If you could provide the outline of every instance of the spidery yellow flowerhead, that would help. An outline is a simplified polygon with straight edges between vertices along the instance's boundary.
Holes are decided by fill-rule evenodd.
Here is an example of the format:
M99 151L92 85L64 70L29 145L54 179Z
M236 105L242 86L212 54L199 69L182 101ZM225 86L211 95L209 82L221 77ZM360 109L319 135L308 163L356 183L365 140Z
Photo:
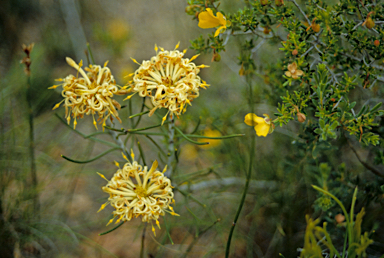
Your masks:
M157 109L165 108L169 110L167 114L163 119L164 122L168 113L179 115L186 111L187 105L191 105L192 101L199 96L199 88L205 88L209 85L198 76L200 69L209 67L205 65L196 66L192 61L199 56L197 54L190 59L183 57L186 51L181 52L177 50L179 44L178 43L174 51L167 51L160 47L160 52L158 47L155 45L156 56L152 57L151 60L143 61L141 65L134 59L132 60L141 66L133 74L132 92L138 93L142 97L149 96L154 107L149 114L150 117ZM125 98L129 99L132 95Z
M256 114L250 113L245 116L245 120L244 121L247 125L252 126L254 126L257 135L266 137L269 133L272 133L274 129L274 125L271 120L267 114L263 114L265 118L259 117Z
M116 222L124 221L129 221L134 217L142 216L142 222L152 222L153 219L160 228L158 219L160 215L164 216L166 211L172 215L178 216L170 205L175 202L171 182L164 174L166 169L162 172L156 170L159 162L155 161L150 169L146 166L143 167L133 160L133 163L127 162L121 170L120 167L113 176L111 180L107 180L104 176L99 174L108 181L107 185L101 188L103 191L109 194L108 202L102 205L99 211L103 210L109 203L116 210L112 212L114 216L107 225L113 222L116 216L118 218ZM155 229L152 224L152 230L155 235ZM131 157L134 158L133 152Z
M206 8L206 11L199 13L198 17L199 21L198 25L199 27L204 29L213 28L220 26L216 31L214 35L214 37L218 36L221 32L223 30L225 31L226 28L231 25L231 22L226 20L225 16L221 13L217 12L216 16L214 15L212 10L210 8Z
M63 86L62 95L64 99L55 105L53 109L57 108L64 102L66 112L65 116L69 125L71 118L71 114L74 119L74 128L76 128L77 123L76 119L81 118L85 115L92 115L94 124L97 130L97 125L94 116L97 112L100 121L104 126L108 116L112 120L111 114L121 122L117 110L121 107L119 103L112 98L115 94L120 95L124 95L129 92L124 88L119 89L111 72L107 66L107 61L102 68L100 65L90 65L82 70L82 60L79 65L73 60L67 56L66 60L68 64L77 70L78 74L80 73L82 77L70 75L65 78L55 80L63 83L48 88L50 89L54 89L60 86Z

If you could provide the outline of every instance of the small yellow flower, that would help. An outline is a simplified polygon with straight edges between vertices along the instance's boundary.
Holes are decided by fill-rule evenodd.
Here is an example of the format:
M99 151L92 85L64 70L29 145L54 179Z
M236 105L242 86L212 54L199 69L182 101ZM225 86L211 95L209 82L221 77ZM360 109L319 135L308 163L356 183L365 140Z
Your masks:
M108 181L108 184L101 189L109 195L108 202L102 205L99 211L103 210L109 203L116 210L112 212L114 216L107 225L113 222L116 216L118 218L116 222L124 221L130 221L132 218L142 216L142 222L151 222L155 220L158 227L160 228L158 220L159 216L164 216L166 211L172 215L178 216L170 205L175 202L171 182L164 174L166 169L162 172L156 170L159 162L155 161L150 169L146 166L143 167L133 160L133 163L127 162L121 170L120 167L113 176L111 180L107 180L102 174L101 176ZM155 230L152 224L152 230L155 234ZM134 158L134 154L130 155Z
M212 10L209 8L207 8L206 11L199 13L198 17L199 21L198 26L201 28L205 29L212 28L220 26L216 31L214 35L214 37L218 36L222 30L224 30L229 26L231 25L231 22L226 20L225 16L221 13L217 12L216 16L214 15Z
M302 70L297 69L297 65L295 61L294 63L288 65L288 71L285 72L285 75L288 77L293 77L291 78L296 79L298 78L304 74Z
M115 94L120 95L124 95L129 92L123 88L119 89L109 68L106 67L107 63L102 67L98 65L89 65L89 67L81 68L82 62L78 64L73 60L67 56L66 60L68 64L77 70L78 74L80 73L82 77L70 75L65 78L61 78L56 80L64 83L52 86L48 89L54 89L60 86L64 87L61 94L64 98L63 100L55 105L53 109L57 108L64 102L66 112L65 116L69 125L71 118L71 113L74 118L74 128L76 128L76 119L81 118L85 115L90 115L94 116L97 112L100 121L105 125L105 120L112 115L121 122L117 110L121 107L119 103L112 98ZM93 119L96 130L97 126L95 119Z
M133 75L133 80L132 91L143 97L149 96L154 107L149 114L150 117L157 109L165 108L169 110L163 121L164 121L168 113L180 115L186 111L188 105L192 105L191 102L198 97L200 88L205 88L209 85L198 76L201 68L205 68L210 66L202 65L196 66L192 61L199 56L197 54L190 59L183 58L185 51L181 52L177 50L178 44L174 51L167 51L162 48L158 51L157 45L155 49L158 54L147 61L143 61L141 65L134 60L140 66Z
M221 140L217 139L209 139L201 138L197 140L200 142L209 142L209 144L205 145L198 145L200 148L205 149L210 149L218 146L221 144ZM207 128L203 131L203 135L209 137L220 137L221 135L221 133L217 130L213 130L209 128Z
M266 137L268 134L273 132L274 126L271 120L267 114L263 114L265 118L259 117L256 114L250 113L246 115L245 118L244 122L248 125L250 126L254 126L255 131L258 136L262 136Z
M316 17L312 20L311 25L307 24L309 25L306 30L307 31L311 29L316 33L318 33L319 32L321 28L320 29L320 25L315 22L317 18Z

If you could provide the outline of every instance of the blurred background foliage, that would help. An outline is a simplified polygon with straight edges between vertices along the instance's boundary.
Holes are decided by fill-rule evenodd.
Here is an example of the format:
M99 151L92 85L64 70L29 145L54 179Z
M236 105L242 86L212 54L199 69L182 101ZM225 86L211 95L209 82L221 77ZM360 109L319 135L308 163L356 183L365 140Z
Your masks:
M181 217L165 216L162 220L162 229L155 238L139 219L126 223L117 230L102 236L97 235L111 228L104 226L110 218L109 207L102 212L96 213L108 197L100 189L105 183L95 172L100 172L110 178L116 171L113 160L124 162L118 150L90 163L76 164L63 160L62 154L78 160L88 160L106 151L104 145L81 136L65 125L50 109L61 100L60 91L48 90L56 78L61 78L74 71L64 62L67 56L86 62L86 43L89 42L97 65L107 61L119 85L126 84L124 77L137 68L130 59L147 60L154 55L154 44L172 50L179 40L181 49L189 48L194 40L207 31L199 28L196 21L186 14L187 1L167 0L160 1L54 0L2 0L0 11L0 110L1 114L0 161L1 185L0 198L0 244L3 257L139 257L143 230L147 230L144 253L146 257L223 257L226 243L244 186L249 159L250 137L256 132L242 122L248 112L247 83L244 76L239 76L240 69L253 69L256 76L253 85L256 114L275 113L282 89L271 85L280 83L284 68L278 60L283 58L280 41L273 41L254 51L248 64L244 63L246 44L254 44L240 35L229 40L219 62L211 62L214 53L206 51L196 60L197 64L209 64L211 68L202 70L201 77L211 85L208 90L200 90L200 96L175 124L184 132L191 133L198 124L198 133L210 136L244 133L244 137L212 142L209 147L194 145L179 138L177 143L179 156L177 169L173 177L176 199L176 211ZM384 196L384 180L370 171L363 163L367 164L382 172L384 167L383 143L375 147L352 143L343 135L331 144L325 142L312 146L306 136L306 130L314 130L295 120L266 137L258 137L250 186L232 241L231 257L277 257L280 253L287 257L296 257L303 246L306 227L305 214L326 221L335 246L343 247L345 225L335 218L342 211L331 198L314 190L310 185L315 184L331 192L341 200L345 207L350 207L354 188L359 186L355 213L366 207L361 232L369 232L374 242L367 250L369 257L380 257L384 252L383 212ZM159 159L161 169L167 163L166 158L146 135L133 135L127 146L140 140L147 162ZM28 95L32 105L34 124L34 147L38 185L34 189L30 172ZM25 56L20 45L35 42L31 57L30 89L20 61ZM76 130L88 135L95 132L90 116L80 121ZM234 13L245 4L241 1L221 1L220 9ZM129 111L124 107L120 112L124 128L130 128ZM140 112L142 100L134 97L131 101L134 114ZM39 197L40 208L37 214L33 205L36 192ZM357 100L367 99L367 95L354 92L351 97ZM143 115L141 126L154 124L153 120ZM380 126L374 129L378 134L383 135L383 120L379 120ZM372 97L382 102L382 93L379 88ZM110 134L96 136L101 140L112 141ZM57 109L58 117L64 117L64 109ZM154 141L161 146L167 146L160 138ZM277 32L282 37L288 34L281 28ZM186 55L190 57L196 54L195 50L189 50ZM331 4L337 1L325 1Z

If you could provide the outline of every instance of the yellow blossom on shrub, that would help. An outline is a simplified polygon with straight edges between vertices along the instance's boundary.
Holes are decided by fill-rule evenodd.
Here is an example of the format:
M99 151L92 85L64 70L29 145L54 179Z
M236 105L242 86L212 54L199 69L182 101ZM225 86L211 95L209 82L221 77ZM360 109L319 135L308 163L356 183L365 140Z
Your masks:
M214 15L212 10L209 8L207 8L206 11L199 13L198 17L199 21L198 26L201 28L205 29L212 28L220 26L216 31L214 35L214 37L218 36L222 30L224 30L229 26L231 25L231 22L226 20L225 16L221 13L217 12L216 16Z
M198 141L201 142L209 142L209 144L205 145L197 145L201 148L206 149L210 149L218 146L221 144L221 140L215 139L211 139L199 138ZM209 128L207 128L203 131L203 135L209 137L220 137L221 135L221 133L217 130L213 130Z
M132 91L143 97L149 96L154 107L149 114L150 117L157 109L165 108L169 110L167 114L163 119L164 122L168 113L180 115L186 111L188 105L192 105L191 102L199 96L199 88L205 88L209 85L198 76L201 68L209 67L204 65L196 66L192 61L199 56L197 54L190 59L184 57L185 51L181 52L177 50L178 44L174 51L167 51L160 47L160 51L155 47L157 54L149 60L142 62L140 66L133 75L133 82ZM133 59L136 63L138 62Z
M297 65L295 61L294 63L288 65L288 71L285 72L285 74L287 77L291 77L294 79L300 78L298 77L301 76L305 73L301 70L297 69Z
M258 136L262 136L266 137L268 134L273 132L274 126L271 120L267 114L263 114L265 118L259 117L256 114L250 113L246 115L245 118L244 122L248 125L250 126L254 126L255 131Z
M116 210L112 212L114 216L107 225L113 222L116 216L118 218L116 222L124 221L130 221L132 218L142 216L142 222L152 222L154 219L160 229L158 218L165 215L165 212L178 216L170 205L175 202L171 182L164 174L166 167L163 172L157 171L158 161L154 162L149 170L147 166L142 166L133 160L133 162L127 162L121 170L120 167L113 176L111 180L107 180L102 174L101 176L108 181L108 184L101 189L109 195L108 202L102 205L99 211L103 210L109 203ZM152 224L152 230L155 235L155 229ZM134 158L133 152L131 157Z
M97 130L97 125L94 116L96 112L104 126L108 116L109 118L111 114L121 122L117 110L121 107L119 103L112 98L115 94L120 95L124 95L129 92L124 88L119 89L111 72L107 65L107 61L102 68L100 65L89 65L89 67L81 68L82 62L78 64L73 60L67 56L66 60L68 64L77 70L82 76L81 77L70 75L65 78L61 78L56 80L64 83L52 86L48 89L54 89L60 86L64 87L61 94L64 98L63 100L55 105L53 109L57 108L64 102L66 112L65 116L69 125L71 118L71 113L74 118L74 128L76 128L77 123L76 119L81 118L85 115L92 115L94 124Z

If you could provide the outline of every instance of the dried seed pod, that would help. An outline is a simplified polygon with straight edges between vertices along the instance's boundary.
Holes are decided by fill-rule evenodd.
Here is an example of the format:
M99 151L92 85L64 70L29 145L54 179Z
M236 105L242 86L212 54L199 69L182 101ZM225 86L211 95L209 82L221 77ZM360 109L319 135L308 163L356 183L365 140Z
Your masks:
M299 112L297 114L298 121L301 123L304 123L306 121L306 117L303 113Z

